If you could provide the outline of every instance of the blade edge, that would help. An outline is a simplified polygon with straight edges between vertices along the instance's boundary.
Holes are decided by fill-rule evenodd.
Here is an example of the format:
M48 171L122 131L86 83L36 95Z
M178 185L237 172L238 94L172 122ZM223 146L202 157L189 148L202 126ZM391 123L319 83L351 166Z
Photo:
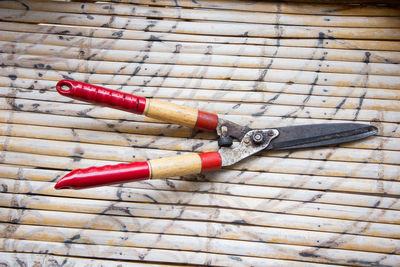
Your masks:
M374 126L366 124L346 123L335 123L331 124L317 124L311 125L291 126L279 128L275 128L284 136L279 137L273 141L271 143L266 149L273 150L282 150L306 148L337 144L354 141L368 137L378 133L378 129ZM313 135L313 130L317 130L323 133L317 135ZM340 129L343 128L340 132L336 129Z

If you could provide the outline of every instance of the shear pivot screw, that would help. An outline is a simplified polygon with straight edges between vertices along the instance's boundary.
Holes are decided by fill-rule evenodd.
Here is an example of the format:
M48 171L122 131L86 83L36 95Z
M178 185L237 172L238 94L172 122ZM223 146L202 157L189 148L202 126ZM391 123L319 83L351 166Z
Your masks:
M262 142L264 138L262 134L260 133L255 133L253 136L253 142L257 143L261 143Z

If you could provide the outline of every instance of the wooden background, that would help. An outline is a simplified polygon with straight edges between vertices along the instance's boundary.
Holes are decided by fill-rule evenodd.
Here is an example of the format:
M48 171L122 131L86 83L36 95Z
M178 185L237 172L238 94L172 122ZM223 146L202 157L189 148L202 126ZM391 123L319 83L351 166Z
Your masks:
M94 2L49 2L20 0L0 2L0 185L0 263L7 266L60 265L129 266L139 264L198 264L236 266L318 266L323 265L400 266L400 127L400 8L383 5L347 5L212 0L129 0ZM72 169L121 162L139 161L184 153L217 150L215 134L206 133L68 99L55 92L55 83L64 78L98 84L122 91L169 101L217 113L222 117L255 128L264 128L311 123L352 122L370 123L379 128L379 135L367 139L338 146L294 151L265 152L218 172L196 176L149 181L77 191L52 189L56 181Z

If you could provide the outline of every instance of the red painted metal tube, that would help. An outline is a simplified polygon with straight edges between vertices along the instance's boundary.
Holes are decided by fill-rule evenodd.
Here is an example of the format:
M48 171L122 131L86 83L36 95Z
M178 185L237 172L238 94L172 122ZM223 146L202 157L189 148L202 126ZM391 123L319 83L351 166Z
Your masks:
M148 179L150 178L150 170L148 162L134 162L128 164L124 163L116 165L108 165L100 167L92 167L85 169L78 169L71 172L59 180L55 186L55 189L81 189L93 187L137 181Z
M74 81L70 80L62 80L57 83L56 88L59 93L65 96L71 97L71 98L96 104L139 114L143 114L146 104L146 98L133 95L109 89L102 87L81 82Z
M197 120L195 126L196 129L199 129L205 131L215 131L217 126L218 121L218 117L216 114L207 112L200 110L198 110L198 115Z
M202 167L202 173L206 172L213 171L220 169L222 164L222 160L221 155L217 152L207 152L205 153L200 153L199 155L201 159Z

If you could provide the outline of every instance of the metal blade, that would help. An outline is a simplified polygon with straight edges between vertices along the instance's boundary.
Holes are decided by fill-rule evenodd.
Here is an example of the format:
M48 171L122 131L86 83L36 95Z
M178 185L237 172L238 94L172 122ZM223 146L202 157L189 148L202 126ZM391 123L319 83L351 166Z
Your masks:
M379 130L374 126L366 124L350 123L333 123L329 124L314 124L276 128L279 132L279 136L272 141L266 149L271 150L280 150L304 148L323 146L348 142L364 138L376 134Z

